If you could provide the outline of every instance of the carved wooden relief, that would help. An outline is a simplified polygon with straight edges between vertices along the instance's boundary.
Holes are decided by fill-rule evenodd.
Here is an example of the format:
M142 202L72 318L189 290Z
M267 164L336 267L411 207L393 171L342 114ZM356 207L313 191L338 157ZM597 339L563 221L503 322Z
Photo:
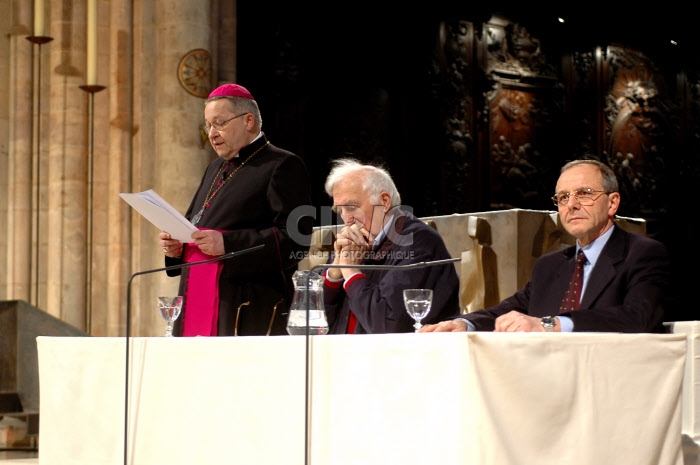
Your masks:
M700 158L696 155L700 153L700 70L696 70L687 76L687 87L689 95L689 100L687 112L686 135L688 148L685 152L688 156L680 156L679 171L681 177L688 179L696 179L700 180Z
M445 164L442 196L449 209L456 212L473 210L475 206L472 202L474 198L473 182L464 182L473 180L474 162L474 106L472 85L474 72L473 47L473 24L464 20L440 24L439 42L433 65L433 72L435 83L435 100L440 102L442 135L444 142Z
M492 21L485 25L485 72L491 87L488 91L486 101L490 124L488 138L491 187L491 208L548 208L547 197L553 188L552 177L552 160L556 159L556 137L552 137L552 129L556 127L561 105L561 88L555 69L547 63L538 39L530 35L526 28L514 23Z
M606 91L605 106L605 153L608 162L617 174L626 209L643 216L658 216L665 213L667 200L666 196L667 180L666 158L670 155L674 131L664 80L651 61L639 52L616 47L608 47L607 61L609 87Z

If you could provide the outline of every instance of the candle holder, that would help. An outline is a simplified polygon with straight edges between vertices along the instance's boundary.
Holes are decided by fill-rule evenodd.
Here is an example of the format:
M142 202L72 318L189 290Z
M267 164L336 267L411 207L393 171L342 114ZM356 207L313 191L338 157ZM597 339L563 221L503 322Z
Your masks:
M33 296L30 294L30 303L37 306L39 305L39 274L40 240L39 236L40 226L40 191L41 187L40 180L40 163L39 163L41 151L41 107L42 59L41 49L42 45L52 41L53 37L38 35L26 36L27 40L38 46L38 52L33 59L36 63L36 69L32 76L32 84L33 92L36 92L36 112L35 116L36 120L35 127L33 131L33 137L36 142L36 152L33 156L32 161L32 173L34 182L33 205L34 218L32 223L32 240L35 245L31 258L34 276L33 291Z
M86 316L85 323L87 332L91 334L92 294L92 268L93 246L92 236L93 234L93 216L94 190L93 186L94 156L94 94L105 89L107 87L95 84L93 85L81 85L79 88L89 93L89 131L88 182L87 227L87 245L86 249L87 253L86 266L87 285L86 294Z
M105 89L106 87L107 86L95 85L82 85L78 87L83 90L92 94L99 92Z
M26 37L26 39L35 44L41 45L49 42L53 40L53 38L52 37L44 36L30 36Z

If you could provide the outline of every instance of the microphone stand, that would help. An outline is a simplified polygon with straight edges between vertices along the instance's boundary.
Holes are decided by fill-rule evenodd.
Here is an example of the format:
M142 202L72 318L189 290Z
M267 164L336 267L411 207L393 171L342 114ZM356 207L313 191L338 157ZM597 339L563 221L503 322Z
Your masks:
M447 259L401 265L362 265L328 264L315 265L309 271L307 277L306 288L309 289L310 283L310 276L312 272L322 269L341 268L351 268L363 270L405 270L443 265L461 261L461 258L452 258ZM309 292L307 290L305 301L306 318L305 379L305 464L309 465L309 438L310 434L309 427L309 419L311 414L309 394L310 390L310 331L309 327L310 315L310 311Z
M128 465L128 442L129 394L129 364L130 342L130 316L131 310L130 306L131 298L131 283L136 276L153 273L191 267L215 262L229 259L241 255L261 249L266 245L261 243L260 245L237 251L235 251L209 259L200 261L185 263L136 272L130 276L127 285L126 305L127 303L126 316L126 360L125 387L124 442L124 465Z

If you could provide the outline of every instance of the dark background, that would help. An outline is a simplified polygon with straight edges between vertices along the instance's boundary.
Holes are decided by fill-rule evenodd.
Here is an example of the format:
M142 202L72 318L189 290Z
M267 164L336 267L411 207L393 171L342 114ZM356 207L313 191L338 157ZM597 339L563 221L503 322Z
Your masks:
M700 185L698 120L698 27L690 12L653 9L626 5L559 5L556 10L539 5L501 4L496 8L438 1L418 8L398 8L380 3L361 2L326 4L334 9L305 7L288 1L238 2L238 82L250 89L260 104L266 134L273 143L303 156L311 173L313 201L318 206L331 204L322 187L333 158L351 155L363 161L382 164L393 174L404 204L412 207L417 216L434 216L512 208L555 210L550 200L560 165L570 159L586 157L605 159L603 126L605 107L602 72L593 67L589 79L595 83L581 85L576 60L612 46L628 48L648 58L664 81L659 90L673 126L660 151L663 167L647 167L658 178L649 194L654 202L639 202L623 192L621 215L648 219L648 234L664 242L672 253L675 307L666 321L700 319L689 290L696 286L696 273L686 271L699 257L693 246L691 207L695 186ZM518 170L532 196L499 179L489 140L489 115L486 104L492 84L482 62L485 25L495 18L523 26L539 41L548 65L555 68L563 88L557 110L549 125L540 129L539 139L546 149L530 162L532 171ZM460 159L456 159L447 126L454 97L445 90L445 55L444 24L472 24L472 42L464 45L473 55L466 68L464 101L471 107L464 118L468 134L460 134L459 144L467 146Z

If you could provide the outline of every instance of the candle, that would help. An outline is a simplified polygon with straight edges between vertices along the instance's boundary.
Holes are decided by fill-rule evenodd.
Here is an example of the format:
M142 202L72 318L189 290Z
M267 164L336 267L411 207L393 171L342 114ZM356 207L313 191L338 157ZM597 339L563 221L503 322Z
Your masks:
M96 0L88 0L87 11L87 85L97 85L97 56L96 52L97 32Z
M34 37L42 37L45 35L44 24L45 11L44 6L44 0L34 0Z

